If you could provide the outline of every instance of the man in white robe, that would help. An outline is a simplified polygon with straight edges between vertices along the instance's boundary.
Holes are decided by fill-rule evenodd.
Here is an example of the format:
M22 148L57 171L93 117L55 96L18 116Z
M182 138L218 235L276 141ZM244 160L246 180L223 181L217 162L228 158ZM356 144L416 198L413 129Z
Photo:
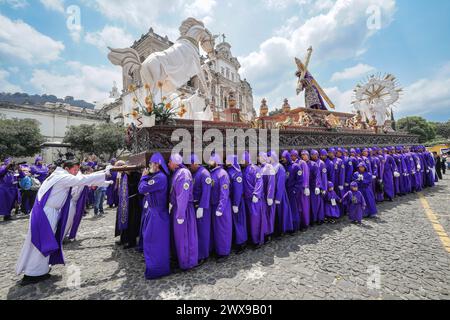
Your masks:
M41 201L45 194L48 197L43 210L55 237L60 219L61 210L66 204L69 194L74 187L81 187L96 184L101 184L106 181L106 174L109 174L109 167L105 170L89 175L78 175L80 163L72 161L67 161L62 168L58 167L51 176L44 181L37 195L37 200ZM51 255L48 253L44 256L34 243L33 238L39 237L40 228L37 230L33 228L33 214L39 215L39 210L34 208L31 214L29 230L16 267L16 271L17 275L24 273L24 277L21 284L25 285L39 282L50 278L49 267ZM62 257L62 244L57 240L59 248ZM41 248L46 246L46 243L40 243ZM32 236L32 228L35 232ZM63 226L66 226L64 220ZM50 191L49 195L46 194ZM41 226L45 227L42 223Z

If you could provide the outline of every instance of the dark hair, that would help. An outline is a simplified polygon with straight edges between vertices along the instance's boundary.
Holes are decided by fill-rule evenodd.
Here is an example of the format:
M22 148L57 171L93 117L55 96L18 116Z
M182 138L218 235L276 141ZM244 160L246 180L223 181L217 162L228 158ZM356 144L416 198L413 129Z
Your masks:
M75 160L67 160L63 163L63 167L64 169L67 168L71 169L75 166L80 166L80 162L79 161L74 159Z

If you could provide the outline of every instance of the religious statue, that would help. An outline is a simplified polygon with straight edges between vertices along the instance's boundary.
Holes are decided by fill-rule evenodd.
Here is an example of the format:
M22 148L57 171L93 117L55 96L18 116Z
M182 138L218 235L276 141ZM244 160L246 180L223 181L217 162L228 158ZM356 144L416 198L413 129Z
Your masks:
M260 113L260 117L264 117L268 115L268 113L269 109L267 105L267 101L264 97L262 101L261 100Z
M278 122L275 124L275 128L278 129L286 129L286 127L291 126L292 126L294 121L293 121L292 117L288 116L287 117L284 122Z
M119 49L115 49L109 48L110 52L107 57L113 64L121 66L124 70L124 74L130 78L135 72L139 72L143 84L147 85L154 98L159 93L163 91L166 96L173 94L178 89L187 83L192 77L197 76L200 83L201 91L196 94L205 94L210 101L210 95L201 65L199 46L207 53L210 58L213 58L215 53L215 37L207 30L202 22L192 18L187 18L182 24L179 29L180 33L180 37L171 47L164 51L152 53L142 64L136 50L131 48ZM206 105L206 101L202 102Z
M298 116L299 116L298 120L297 125L307 127L311 126L314 124L314 120L312 119L310 115L305 112L301 111L303 112L299 112Z
M308 108L322 110L327 110L324 100L327 102L330 108L334 109L335 107L328 96L317 82L312 76L308 70L308 68L313 49L310 47L308 51L305 64L303 64L299 58L294 58L298 69L296 75L299 79L298 78L297 91L297 95L299 95L301 91L305 91L305 107Z

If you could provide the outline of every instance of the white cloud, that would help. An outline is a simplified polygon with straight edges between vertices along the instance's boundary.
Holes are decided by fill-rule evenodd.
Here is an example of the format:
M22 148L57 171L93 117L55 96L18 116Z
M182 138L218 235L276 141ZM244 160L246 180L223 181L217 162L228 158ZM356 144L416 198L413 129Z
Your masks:
M64 2L64 0L40 0L40 1L44 6L47 9L56 11L61 13L65 13Z
M376 5L380 8L383 23L380 27L386 27L392 20L396 9L395 0L338 0L334 2L328 2L321 8L326 11L313 16L303 22L293 18L287 21L286 25L276 31L276 35L264 41L257 50L240 59L242 66L241 72L253 86L255 94L260 96L265 95L270 96L279 83L286 83L290 78L294 77L295 67L293 60L295 56L303 58L308 47L312 45L314 50L311 63L311 67L327 61L337 61L355 58L367 49L366 45L367 41L376 31L368 28L367 23L370 16L365 12L372 5ZM295 86L285 88L285 95L289 95L290 90L295 90ZM281 1L280 6L291 4L295 1ZM295 2L309 4L310 0L304 1L300 0ZM280 31L284 31L284 36Z
M64 45L61 41L56 41L46 35L42 34L26 23L20 20L12 21L7 17L0 14L0 25L2 26L0 29L0 58L20 59L30 64L48 63L55 60L59 59L61 53L64 49Z
M104 52L107 51L107 47L119 48L130 47L135 39L123 29L116 27L107 25L100 31L95 32L86 34L85 39L86 42L95 46Z
M14 93L19 92L23 92L22 88L21 87L10 83L8 79L8 78L10 75L11 74L7 71L2 69L0 69L0 92Z
M42 94L46 93L55 95L59 97L72 96L78 99L83 99L89 102L100 101L106 99L114 81L121 85L122 81L122 73L120 68L109 66L96 66L82 65L81 63L73 61L66 63L67 71L65 74L60 74L41 69L34 70L30 82L32 86Z
M324 88L324 90L327 94L336 107L336 111L341 112L347 112L351 113L353 109L351 103L353 100L353 90L343 91L342 91L337 87L332 87L328 88Z
M361 63L353 67L348 68L340 72L337 72L332 75L331 81L336 81L345 80L356 79L361 77L372 71L376 70L375 68L369 65Z
M203 21L206 25L210 24L213 20L213 11L217 4L217 1L213 0L196 0L192 1L187 1L184 5L184 15L187 17L194 17Z
M10 6L14 9L19 9L24 8L28 6L28 2L25 0L0 0L0 4L4 4L4 3Z
M447 117L441 121L446 121L450 116L450 89L450 68L444 66L441 71L431 78L422 78L405 87L400 99L398 106L394 110L399 116L414 115L424 116L443 115Z

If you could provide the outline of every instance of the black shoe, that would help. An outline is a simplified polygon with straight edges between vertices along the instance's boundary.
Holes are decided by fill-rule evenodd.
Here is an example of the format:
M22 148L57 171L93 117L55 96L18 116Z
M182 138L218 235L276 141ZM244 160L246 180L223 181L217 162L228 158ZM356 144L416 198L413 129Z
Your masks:
M124 249L131 249L136 247L136 244L130 244L130 243L126 245L125 244Z
M196 266L200 266L204 264L205 262L206 264L207 259L202 259L198 261L198 265Z
M34 277L30 276L24 276L20 283L20 286L25 286L33 284L36 284L43 281L47 280L51 277L50 273L45 274L47 275L38 276Z
M221 263L225 262L226 259L227 261L228 256L218 256L216 257L216 261L217 263Z
M126 244L121 242L123 241L117 240L119 241L115 241L115 245L120 246L124 245Z
M3 221L11 221L13 218L10 216L4 216Z
M242 254L245 250L245 245L243 244L241 245L237 245L236 248L235 253L238 255Z

